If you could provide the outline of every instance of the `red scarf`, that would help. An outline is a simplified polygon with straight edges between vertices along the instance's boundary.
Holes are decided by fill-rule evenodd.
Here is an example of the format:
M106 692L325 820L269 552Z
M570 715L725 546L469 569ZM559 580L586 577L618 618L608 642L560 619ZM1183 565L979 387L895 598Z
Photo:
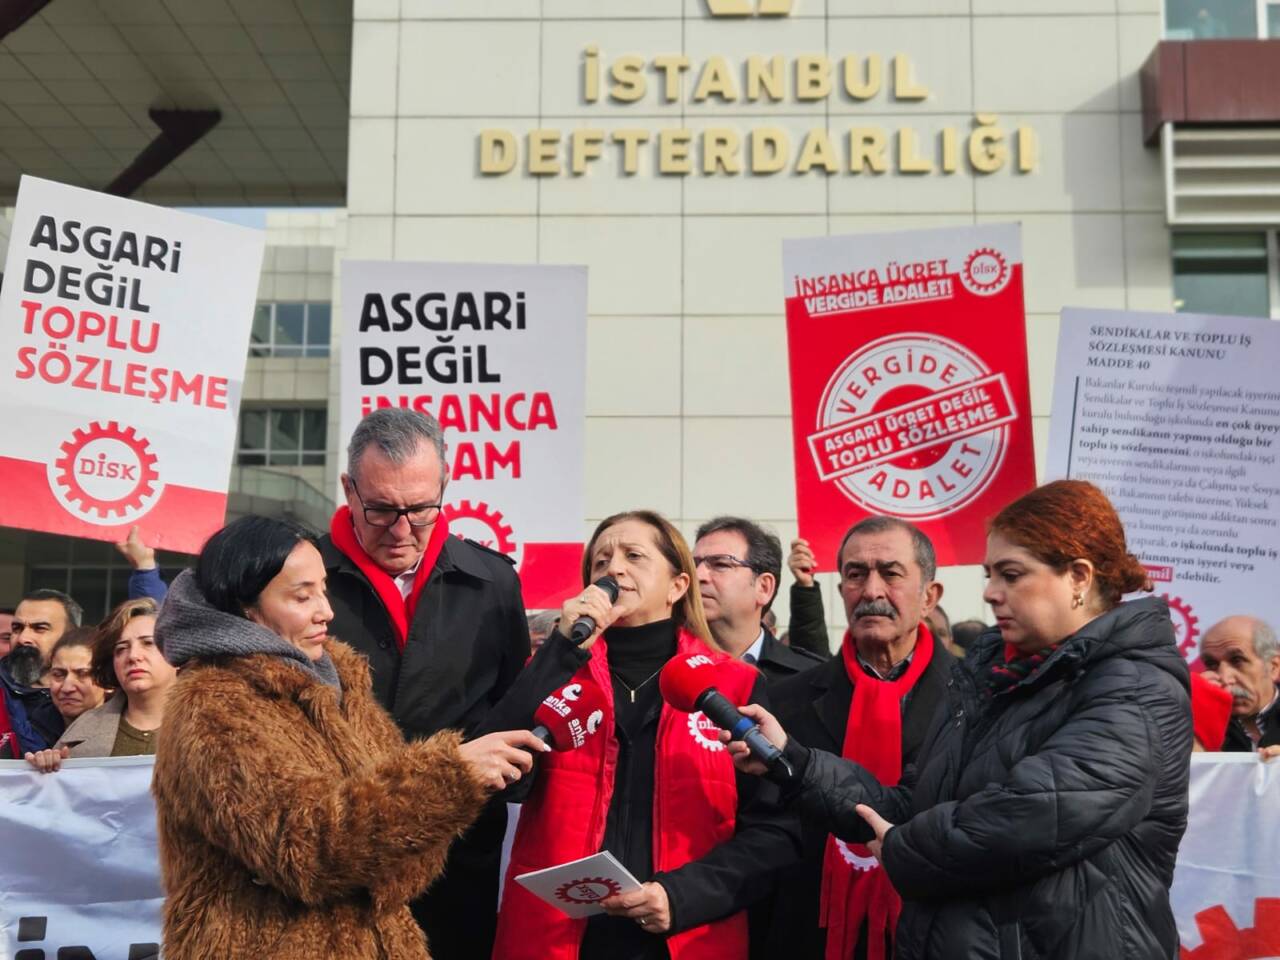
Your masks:
M398 648L402 653L419 596L435 565L448 535L448 523L442 512L439 516L432 530L414 578L413 586L407 598L403 596L393 576L384 571L365 551L356 538L349 507L344 505L336 511L331 521L330 535L334 545L358 567L376 591L395 628Z
M5 693L0 690L0 759L3 759L3 752L6 750L11 753L13 759L18 760L22 759L22 754L16 734L10 723L8 713L8 705Z
M880 864L863 844L848 844L828 834L824 858L819 924L827 930L825 960L843 960L853 955L863 920L868 924L867 960L885 960L885 933L892 935L901 909L901 901ZM858 663L855 644L847 631L842 644L843 663L854 690L846 728L842 756L861 765L885 786L897 785L901 776L902 698L915 686L932 658L934 643L930 630L921 622L911 663L900 679L882 682L866 674Z

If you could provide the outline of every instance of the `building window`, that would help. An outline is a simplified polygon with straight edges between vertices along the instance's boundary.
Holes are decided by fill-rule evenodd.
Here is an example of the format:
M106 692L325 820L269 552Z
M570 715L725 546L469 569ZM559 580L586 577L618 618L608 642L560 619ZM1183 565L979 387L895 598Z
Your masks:
M242 408L240 416L240 428L237 463L241 465L292 466L324 465L326 456L327 410L323 407L274 407L270 408Z
M1268 244L1275 240L1265 232L1203 233L1183 232L1173 234L1174 307L1178 312L1265 317L1271 316L1272 302L1271 292L1277 281L1275 257L1268 254Z
M258 304L255 313L248 355L258 357L328 357L330 352L331 304L326 302L280 302Z
M1165 0L1165 38L1173 40L1274 37L1280 35L1280 5L1272 0L1176 0Z
M112 544L39 534L32 534L28 544L27 558L28 568L26 590L53 588L69 594L84 608L83 624L92 625L100 621L118 604L126 599L131 569ZM170 584L187 562L187 558L161 551L157 557L162 579Z

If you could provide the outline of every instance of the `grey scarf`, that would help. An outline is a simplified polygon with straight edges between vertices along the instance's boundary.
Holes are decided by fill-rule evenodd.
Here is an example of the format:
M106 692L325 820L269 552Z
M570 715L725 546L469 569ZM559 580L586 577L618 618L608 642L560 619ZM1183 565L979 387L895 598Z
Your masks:
M262 654L278 657L333 688L341 699L341 689L336 669L327 652L318 660L312 661L301 651L267 628L242 617L217 610L207 601L196 583L193 570L185 570L175 578L160 608L155 629L155 636L169 662L176 667L196 659L218 656L242 656Z

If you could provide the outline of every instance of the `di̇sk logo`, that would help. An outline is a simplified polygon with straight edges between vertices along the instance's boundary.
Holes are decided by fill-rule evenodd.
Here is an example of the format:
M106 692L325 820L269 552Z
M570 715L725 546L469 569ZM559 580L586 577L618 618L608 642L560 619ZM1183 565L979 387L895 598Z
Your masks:
M725 745L719 739L719 728L706 717L703 713L699 711L688 715L688 728L691 735L700 746L711 752L718 752L726 749Z
M148 441L131 426L123 428L116 420L107 423L95 422L75 430L70 438L60 445L59 454L49 465L48 472L50 487L56 499L72 516L93 524L113 526L132 522L146 513L154 504L162 488L157 468L157 459Z
M993 373L976 354L950 339L923 333L903 333L883 337L855 351L832 375L818 404L816 430L807 440L819 476L867 511L924 521L952 513L979 497L998 473L1009 446L1009 426L1018 416L1005 375Z
M448 522L450 533L471 540L484 546L510 556L518 568L522 557L522 546L514 538L513 530L501 513L493 509L487 503L464 500L457 504L444 507L442 513Z
M1170 618L1174 628L1175 638L1179 651L1187 661L1198 663L1198 639L1200 632L1198 626L1199 621L1193 612L1193 608L1189 603L1163 592L1162 597L1169 605Z
M856 871L861 872L869 872L875 869L879 864L875 857L871 856L868 848L861 844L851 845L840 839L833 837L838 851L844 861ZM855 851L855 846L857 851L863 851L866 855L861 855Z
M574 904L592 904L621 893L620 885L612 878L592 877L566 882L556 889L555 896L562 901Z

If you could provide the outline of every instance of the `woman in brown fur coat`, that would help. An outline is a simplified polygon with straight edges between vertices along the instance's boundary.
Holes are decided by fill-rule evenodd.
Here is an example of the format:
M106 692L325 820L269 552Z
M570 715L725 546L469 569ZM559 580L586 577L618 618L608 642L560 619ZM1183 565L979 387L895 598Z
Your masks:
M439 875L449 846L479 814L489 792L517 779L531 768L531 750L545 749L528 731L498 733L463 745L458 734L447 731L408 746L373 697L365 658L326 634L332 614L324 594L324 564L303 528L279 521L247 516L213 535L193 571L183 572L172 585L155 628L169 660L181 669L160 736L153 782L165 889L163 950L166 960L323 960L428 960L426 941L406 905Z

